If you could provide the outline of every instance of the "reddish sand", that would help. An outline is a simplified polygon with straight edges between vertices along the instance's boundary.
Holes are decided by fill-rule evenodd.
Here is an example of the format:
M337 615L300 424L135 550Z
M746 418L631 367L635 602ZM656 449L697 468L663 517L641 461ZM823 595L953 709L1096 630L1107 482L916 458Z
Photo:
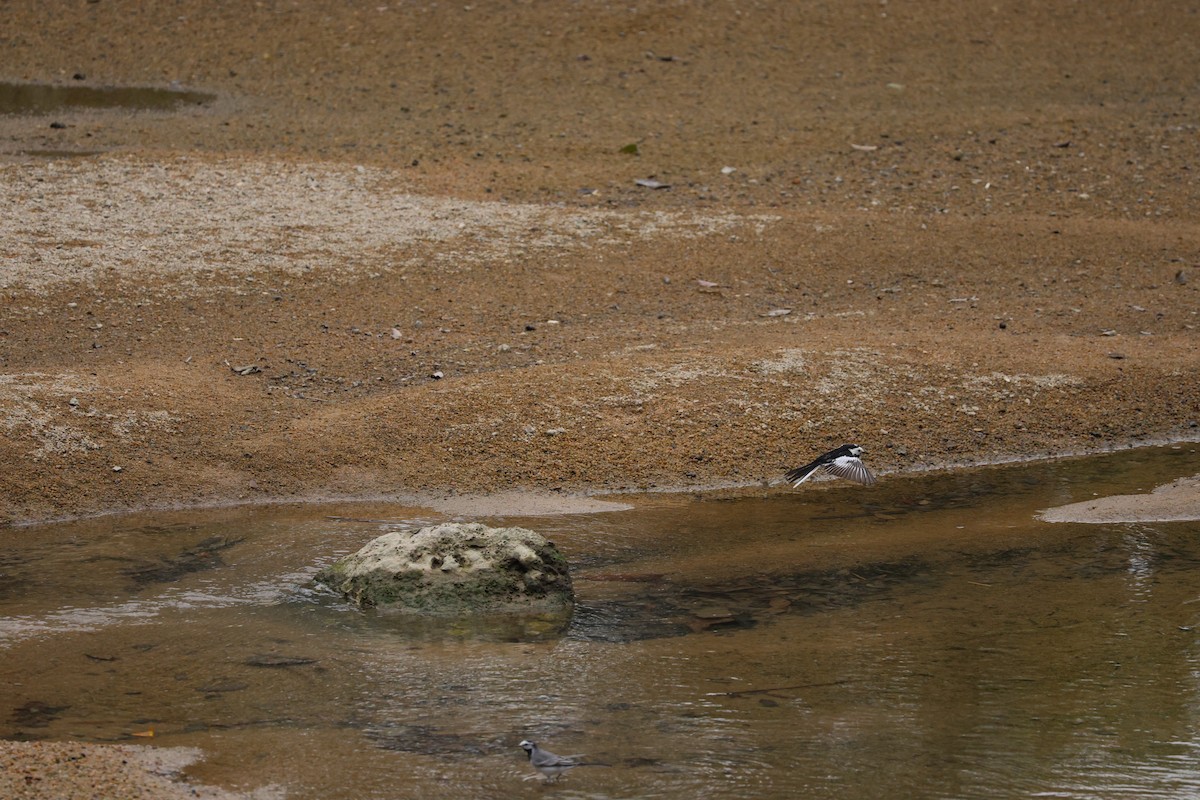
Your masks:
M0 120L0 524L153 506L331 497L392 497L455 503L463 496L527 490L549 497L646 488L759 483L845 440L865 446L870 464L884 471L1082 452L1196 435L1200 409L1200 204L1199 13L1170 0L1130 3L453 3L155 4L102 0L49 11L34 1L6 4L4 79L72 85L180 85L216 94L214 103L169 114L82 110Z

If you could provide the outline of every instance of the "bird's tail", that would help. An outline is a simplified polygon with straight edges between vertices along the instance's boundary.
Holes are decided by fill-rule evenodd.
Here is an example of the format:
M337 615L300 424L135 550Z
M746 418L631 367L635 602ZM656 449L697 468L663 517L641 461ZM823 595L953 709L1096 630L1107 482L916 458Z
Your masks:
M819 465L819 459L803 466L791 470L785 474L785 479L793 484L793 488L808 480L815 472Z

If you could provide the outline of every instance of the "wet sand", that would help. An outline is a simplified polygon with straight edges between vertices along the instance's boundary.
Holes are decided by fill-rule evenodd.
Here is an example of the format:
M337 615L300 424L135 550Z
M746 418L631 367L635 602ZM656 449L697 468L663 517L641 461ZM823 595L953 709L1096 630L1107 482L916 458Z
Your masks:
M1171 483L1157 487L1147 494L1115 495L1066 505L1046 510L1040 514L1040 518L1048 522L1119 523L1178 521L1200 520L1200 475L1181 478Z
M861 444L883 472L1094 451L1196 436L1200 410L1200 248L1197 113L1200 17L1175 3L1052 5L958 3L723 6L652 3L635 6L338 4L214 8L194 0L159 7L105 0L54 14L31 2L8 8L5 80L73 85L181 86L216 94L215 102L166 114L80 109L0 120L0 464L0 525L150 507L354 497L463 497L527 491L560 499L635 490L759 484L845 440Z
M181 770L203 756L193 748L154 748L129 745L97 745L73 743L0 741L0 795L13 800L32 800L36 798L52 798L56 800L89 800L93 798L144 798L148 800L181 800L197 798L204 800L279 800L285 795L269 787L247 793L229 792L219 788L180 783L178 779Z

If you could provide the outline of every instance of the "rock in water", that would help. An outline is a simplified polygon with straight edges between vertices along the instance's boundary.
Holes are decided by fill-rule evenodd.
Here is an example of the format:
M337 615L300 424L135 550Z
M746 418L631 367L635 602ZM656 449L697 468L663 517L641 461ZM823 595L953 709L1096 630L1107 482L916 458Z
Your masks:
M320 572L315 579L341 593L359 606L430 615L569 612L574 599L567 563L554 544L535 532L518 527L492 528L476 523L446 523L410 532L391 532L375 539L356 552Z

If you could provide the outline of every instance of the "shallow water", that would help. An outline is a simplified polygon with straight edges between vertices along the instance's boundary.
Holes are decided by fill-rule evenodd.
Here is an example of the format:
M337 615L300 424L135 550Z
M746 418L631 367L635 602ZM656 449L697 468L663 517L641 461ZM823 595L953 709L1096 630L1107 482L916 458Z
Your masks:
M76 109L109 109L171 111L186 105L202 105L213 101L215 96L207 93L152 87L97 87L81 85L0 82L0 114L45 114Z
M1036 510L1105 494L1144 490L1200 471L1200 446L1189 444L1041 464L884 479L874 489L831 483L753 494L640 497L630 511L585 516L485 519L535 528L557 542L574 565L579 607L563 636L416 627L351 609L307 584L315 570L389 529L438 520L417 510L378 505L231 510L122 517L5 531L0 566L0 737L196 745L209 755L189 776L228 786L280 785L293 797L354 798L485 797L841 798L1196 797L1200 782L1200 522L1089 526L1039 523ZM578 769L554 786L522 780L530 771L516 743L525 738L608 765Z

